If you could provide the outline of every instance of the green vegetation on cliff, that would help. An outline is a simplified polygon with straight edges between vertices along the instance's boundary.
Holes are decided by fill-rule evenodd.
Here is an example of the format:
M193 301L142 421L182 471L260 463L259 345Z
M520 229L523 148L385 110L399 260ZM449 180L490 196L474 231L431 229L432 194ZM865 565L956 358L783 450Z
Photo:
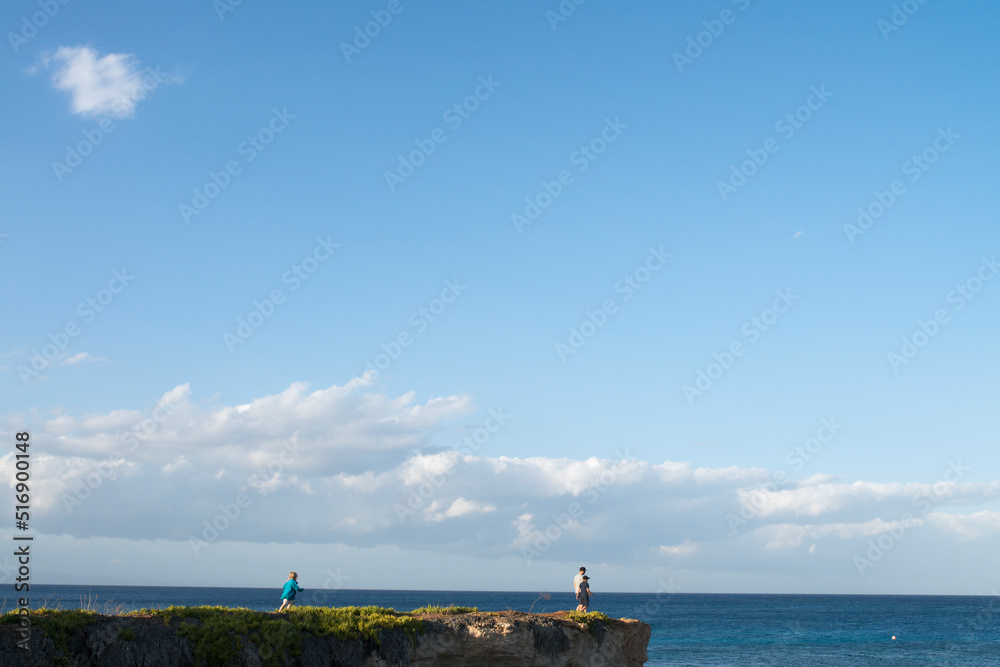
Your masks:
M446 607L434 605L428 605L413 610L409 614L418 615L429 615L434 614L453 615L477 612L479 611L477 607L466 607L451 605Z
M53 641L54 645L65 654L69 653L69 639L84 627L93 623L99 618L97 612L77 609L71 610L58 610L43 607L30 611L29 615L31 625L42 629L44 635ZM17 612L10 612L0 616L0 624L20 624L21 615Z
M597 640L599 644L603 642L604 635L608 624L612 619L606 615L600 612L585 612L572 611L567 613L566 618L567 618L586 625L589 631Z
M158 618L194 644L195 663L212 665L228 663L236 659L243 649L245 638L252 642L268 665L278 665L301 654L304 632L320 638L332 636L341 641L361 640L379 646L386 631L401 630L413 641L424 629L424 622L407 614L375 606L331 608L313 607L298 607L281 614L261 612L243 608L233 609L219 606L173 607L158 610L144 609L119 615L125 618ZM64 655L70 655L69 644L71 637L86 626L98 621L100 617L96 612L76 610L61 610L42 608L30 612L31 625L40 628ZM19 618L15 612L0 616L0 623L19 623ZM119 638L127 640L134 639L134 630L126 628L120 631Z
M242 636L253 642L269 665L278 665L289 657L296 657L302 652L302 632L318 637L332 636L342 641L361 640L380 645L383 632L401 629L412 639L424 630L423 622L393 610L373 606L332 608L314 607L297 607L281 614L260 612L242 608L234 609L215 607L172 607L162 610L141 610L132 614L161 617L168 626L173 618L181 619L178 633L195 643L195 658L197 663L203 659L209 664L222 664L236 657L243 648Z

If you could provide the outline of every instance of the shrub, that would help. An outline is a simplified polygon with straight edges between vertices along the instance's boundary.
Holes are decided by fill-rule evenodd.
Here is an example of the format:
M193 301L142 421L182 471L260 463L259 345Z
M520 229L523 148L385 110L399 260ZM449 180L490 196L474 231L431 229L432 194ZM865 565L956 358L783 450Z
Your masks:
M477 607L466 607L451 605L446 607L435 605L428 605L414 610L409 613L416 615L423 614L433 614L456 615L477 612L479 611Z

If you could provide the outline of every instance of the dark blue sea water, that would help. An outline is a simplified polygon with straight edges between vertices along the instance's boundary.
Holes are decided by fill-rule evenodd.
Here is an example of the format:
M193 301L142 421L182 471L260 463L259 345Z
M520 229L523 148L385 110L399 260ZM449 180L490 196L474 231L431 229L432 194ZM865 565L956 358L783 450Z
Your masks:
M1000 665L1000 597L928 596L638 594L601 592L593 597L591 609L616 617L639 618L652 626L648 665ZM281 589L32 585L32 605L72 607L89 606L97 610L159 608L174 605L221 605L273 611L278 606ZM550 612L576 607L571 593L551 593L551 599L538 599L538 593L350 590L308 590L299 594L297 603L339 606L376 605L407 611L429 604L475 606L483 610L512 610ZM7 593L6 610L10 609L14 599Z

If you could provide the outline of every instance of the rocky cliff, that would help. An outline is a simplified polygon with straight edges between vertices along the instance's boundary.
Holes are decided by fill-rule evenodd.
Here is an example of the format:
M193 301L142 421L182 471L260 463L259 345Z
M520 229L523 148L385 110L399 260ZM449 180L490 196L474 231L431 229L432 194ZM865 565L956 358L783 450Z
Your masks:
M361 632L343 630L344 626L322 625L304 609L291 616L239 610L215 609L187 614L176 611L108 616L75 612L51 612L33 615L28 652L17 647L18 626L6 617L0 627L0 663L5 666L49 666L57 664L118 667L127 666L245 665L249 666L284 665L354 667L585 667L641 667L646 660L651 627L637 620L589 618L577 623L564 612L540 615L509 611L456 614L394 614L395 624L373 627L369 621L354 621Z

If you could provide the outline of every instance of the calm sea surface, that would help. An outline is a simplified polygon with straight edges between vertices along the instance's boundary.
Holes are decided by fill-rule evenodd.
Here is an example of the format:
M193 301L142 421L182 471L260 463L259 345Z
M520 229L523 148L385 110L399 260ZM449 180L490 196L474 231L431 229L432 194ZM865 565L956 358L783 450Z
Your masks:
M590 608L613 617L639 618L652 626L648 666L679 665L1000 665L1000 598L960 596L924 596L640 594L597 592ZM49 606L79 607L89 599L91 608L120 607L127 610L184 605L221 605L274 611L280 603L280 589L90 586L32 585L32 607L47 601ZM475 606L484 611L512 609L522 611L549 612L575 608L571 593L552 593L550 599L538 599L538 593L356 590L307 591L298 594L299 605L377 605L407 611L429 604ZM7 611L12 607L13 596L5 591Z

